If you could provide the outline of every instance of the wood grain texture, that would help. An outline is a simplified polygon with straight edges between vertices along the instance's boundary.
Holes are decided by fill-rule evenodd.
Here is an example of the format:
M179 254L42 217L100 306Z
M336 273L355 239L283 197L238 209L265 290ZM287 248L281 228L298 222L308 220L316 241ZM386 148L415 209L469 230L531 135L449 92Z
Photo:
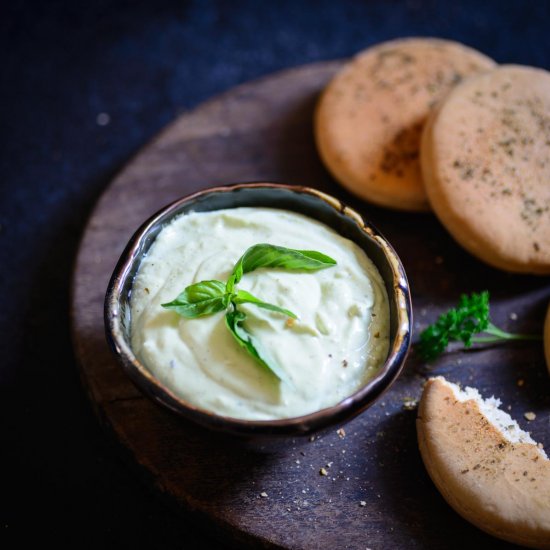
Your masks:
M233 544L304 549L327 548L447 548L461 546L500 548L504 546L462 520L441 498L425 472L416 444L415 413L403 407L405 397L419 398L424 379L431 373L445 375L452 381L476 385L484 395L499 395L514 417L540 441L550 446L550 386L541 343L527 343L464 353L450 353L429 368L411 356L400 379L378 403L344 427L346 435L340 438L335 428L320 434L312 442L308 438L257 442L236 440L196 428L143 397L126 377L111 355L104 337L102 306L109 277L127 240L142 221L169 202L188 193L219 184L262 180L308 185L329 192L358 210L389 238L405 265L412 289L416 334L443 310L456 302L460 293L487 288L492 292L493 320L508 330L540 332L550 292L549 279L505 274L479 263L456 245L432 215L389 212L360 202L338 187L320 163L313 141L312 116L317 95L340 65L333 61L290 70L237 88L202 105L175 121L129 163L102 195L87 225L75 265L72 302L73 340L83 380L99 418L117 438L129 459L160 494ZM525 411L537 412L536 420L528 423L522 416ZM323 466L329 475L319 475Z

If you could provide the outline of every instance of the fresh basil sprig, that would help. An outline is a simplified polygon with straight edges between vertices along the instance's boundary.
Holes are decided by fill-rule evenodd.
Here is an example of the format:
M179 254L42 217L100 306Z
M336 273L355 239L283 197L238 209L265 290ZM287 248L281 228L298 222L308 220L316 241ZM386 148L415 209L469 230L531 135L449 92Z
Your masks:
M287 383L290 382L285 373L273 359L268 361L264 351L260 352L261 347L256 339L249 333L245 329L242 324L246 318L246 313L235 309L225 314L225 322L227 327L236 341L250 356L254 358L257 363L275 375L278 379Z
M242 290L238 290L236 294L234 292L231 301L235 304L250 303L262 308L283 314L295 319L297 318L296 314L287 309L268 303L262 301L255 297L247 291Z
M191 319L212 314L226 309L228 304L226 299L226 285L222 282L215 280L210 280L193 284L187 287L171 302L161 305L167 309L172 309L181 316L186 318Z
M267 244L258 244L248 248L237 262L227 282L209 280L195 283L187 287L172 302L161 304L164 308L172 310L184 318L192 319L213 314L228 309L225 316L225 324L239 345L259 364L275 375L279 380L288 382L284 372L272 359L267 360L265 352L259 352L260 344L243 326L247 314L237 309L239 304L248 303L296 319L297 317L292 311L263 301L246 291L235 288L245 274L260 268L278 268L295 271L314 271L335 266L337 261L317 251L303 251Z
M230 293L233 289L234 285L239 283L242 277L246 273L251 272L259 268L281 268L289 270L299 270L314 271L330 267L336 265L336 261L328 256L316 251L296 250L268 244L258 244L249 248L237 262L227 282L227 288Z

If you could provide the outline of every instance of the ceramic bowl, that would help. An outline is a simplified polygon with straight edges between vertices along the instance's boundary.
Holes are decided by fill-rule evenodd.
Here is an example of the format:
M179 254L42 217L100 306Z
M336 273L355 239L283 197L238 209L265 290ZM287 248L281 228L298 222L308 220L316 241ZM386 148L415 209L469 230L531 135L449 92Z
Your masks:
M410 344L412 320L409 286L403 266L389 242L356 212L333 197L311 188L268 183L246 183L213 188L182 198L165 207L144 223L131 238L115 269L108 287L105 304L105 323L107 339L119 363L136 385L148 396L185 418L212 429L245 436L262 435L282 435L291 436L309 433L350 419L367 408L387 390L401 372ZM142 259L163 227L178 215L191 211L210 211L241 206L268 207L291 210L321 221L361 247L376 265L385 283L390 305L390 347L386 361L372 378L356 392L337 404L304 416L267 421L241 420L218 415L186 402L161 383L133 353L130 342L130 302L133 281Z

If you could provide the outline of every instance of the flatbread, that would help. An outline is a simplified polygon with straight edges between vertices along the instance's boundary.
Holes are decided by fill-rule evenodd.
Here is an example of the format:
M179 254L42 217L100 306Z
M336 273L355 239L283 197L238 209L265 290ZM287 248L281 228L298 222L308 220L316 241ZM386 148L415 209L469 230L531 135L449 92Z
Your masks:
M550 463L545 454L525 432L503 411L497 409L498 401L493 399L483 400L475 390L461 392L457 386L439 377L427 381L419 406L417 425L418 443L425 466L434 483L450 506L467 520L493 536L512 542L536 548L550 548Z
M455 42L431 38L409 38L382 43L357 54L330 82L319 101L315 118L315 136L320 155L328 169L341 184L357 196L379 205L402 210L417 211L430 210L423 187L419 161L419 145L424 122L434 105L465 77L494 67L494 61L477 51Z
M426 190L431 204L441 222L458 242L472 254L493 266L507 271L540 274L550 273L550 73L536 68L508 65L471 77L455 88L432 114L424 130L421 151L421 161Z

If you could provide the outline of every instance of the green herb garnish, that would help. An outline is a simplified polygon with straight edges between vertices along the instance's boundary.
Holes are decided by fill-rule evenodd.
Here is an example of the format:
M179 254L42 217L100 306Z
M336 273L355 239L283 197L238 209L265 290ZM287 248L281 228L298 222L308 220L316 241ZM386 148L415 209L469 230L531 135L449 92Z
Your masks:
M231 293L235 284L238 284L244 274L255 270L259 268L281 268L291 270L303 270L314 271L337 265L335 260L319 252L302 250L302 251L266 244L258 244L249 248L237 262L227 282L227 289Z
M261 349L261 345L251 334L246 331L242 325L246 318L245 313L236 309L225 314L225 320L226 326L233 336L236 342L260 365L275 375L279 380L290 383L284 372L272 359L267 359L267 353Z
M466 349L477 343L491 344L509 340L540 340L540 336L509 333L498 328L490 321L489 310L489 291L461 296L458 306L439 316L436 322L425 329L420 335L420 340L417 346L417 350L424 359L429 361L434 359L445 351L450 341L462 341ZM490 336L475 336L482 333Z
M258 341L242 325L246 319L246 314L238 309L239 304L248 303L296 319L297 317L292 311L263 301L246 291L235 288L245 274L260 268L280 268L294 271L298 270L315 271L337 265L335 260L319 252L313 251L301 251L268 244L258 244L249 248L237 262L227 282L212 280L195 283L185 288L172 302L161 304L165 309L171 309L184 318L191 319L209 315L229 309L224 317L226 325L236 341L257 363L271 372L281 381L288 381L282 369L262 350Z

